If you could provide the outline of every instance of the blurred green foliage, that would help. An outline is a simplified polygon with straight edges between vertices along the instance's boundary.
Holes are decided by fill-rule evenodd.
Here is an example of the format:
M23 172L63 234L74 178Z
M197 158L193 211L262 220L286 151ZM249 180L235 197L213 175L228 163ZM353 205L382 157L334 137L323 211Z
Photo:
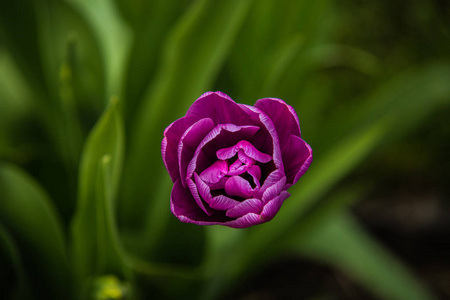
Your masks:
M450 96L450 6L444 1L410 1L252 0L150 0L23 0L0 2L0 290L5 299L221 299L232 293L235 284L273 260L289 253L338 268L379 299L420 300L435 299L433 293L397 258L370 236L352 217L349 208L372 188L373 182L345 182L366 161L421 126L425 126L438 111L442 120L449 110ZM160 158L160 144L164 128L182 115L195 99L207 90L221 90L240 103L253 104L257 98L275 97L284 99L298 111L304 138L314 149L314 161L310 169L290 191L292 195L272 222L242 230L218 227L204 227L181 223L169 213L171 183ZM441 143L429 141L438 152ZM446 131L441 126L431 130Z

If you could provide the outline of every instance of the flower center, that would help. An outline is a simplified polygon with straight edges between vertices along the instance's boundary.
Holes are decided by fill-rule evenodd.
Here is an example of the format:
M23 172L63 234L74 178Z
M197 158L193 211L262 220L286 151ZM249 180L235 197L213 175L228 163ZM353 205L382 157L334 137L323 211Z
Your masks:
M211 166L207 168L200 174L200 178L213 190L224 189L227 196L235 196L245 198L250 198L261 188L261 169L258 163L266 163L272 160L271 156L263 153L256 149L252 144L247 141L241 141L232 147L220 149L216 153L218 160L214 162Z

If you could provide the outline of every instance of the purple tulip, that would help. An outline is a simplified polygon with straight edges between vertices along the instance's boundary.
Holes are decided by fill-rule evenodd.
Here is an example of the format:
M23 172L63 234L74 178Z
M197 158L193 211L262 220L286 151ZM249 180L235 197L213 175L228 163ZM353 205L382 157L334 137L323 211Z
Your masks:
M312 149L301 137L298 117L294 109L282 100L274 98L259 99L254 106L235 103L228 95L221 92L207 92L197 99L188 110L185 116L177 120L166 128L161 148L163 161L174 184L171 195L171 211L182 222L204 225L218 224L236 228L243 228L266 222L272 219L279 210L284 200L291 195L286 190L298 181L308 168L312 160Z

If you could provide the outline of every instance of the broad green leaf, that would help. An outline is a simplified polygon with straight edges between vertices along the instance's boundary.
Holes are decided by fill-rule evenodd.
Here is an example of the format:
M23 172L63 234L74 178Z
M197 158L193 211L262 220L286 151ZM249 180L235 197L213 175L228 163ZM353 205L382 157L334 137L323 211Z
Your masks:
M286 43L281 46L275 53L273 61L270 68L264 75L261 80L265 82L262 85L262 91L257 98L262 97L268 97L272 95L276 95L274 92L274 88L279 81L284 79L284 74L290 67L295 57L299 52L303 44L302 38L300 35L296 35Z
M17 242L23 258L34 292L40 291L50 298L62 298L70 292L66 289L70 276L66 255L66 247L61 224L56 212L44 190L28 175L16 166L0 161L0 221L11 234Z
M122 276L127 276L125 262L125 254L123 251L119 238L115 221L114 204L114 194L112 178L113 176L111 163L112 157L108 154L101 158L99 165L99 173L97 177L96 196L97 224L97 234L96 232L98 249L98 268L100 272L107 274L107 273L118 274Z
M62 147L61 137L58 132L61 122L52 95L51 82L46 72L47 67L42 59L41 53L47 49L41 49L41 44L39 28L39 16L36 8L46 7L42 3L30 0L25 0L20 3L4 1L0 2L0 37L20 70L22 75L30 89L33 98L32 107L32 112L37 116L47 132L49 136L58 147Z
M70 125L81 127L77 120L73 120L78 113L97 113L104 108L106 98L106 72L104 68L105 62L98 38L88 19L73 5L69 1L49 0L44 0L35 4L38 20L39 37L41 56L52 102L55 110L60 113L63 125L68 122L75 123ZM66 126L62 126L61 131L66 130ZM64 141L63 144L70 144L70 141ZM58 120L57 115L53 118Z
M169 193L165 197L155 198L160 194L158 186L165 186L161 180L168 180L166 176L161 176L163 169L163 164L161 160L160 147L164 129L172 122L183 115L191 103L209 88L214 81L220 68L230 49L244 19L251 1L247 0L216 1L206 0L201 0L194 3L179 22L171 33L164 47L162 60L156 78L138 112L130 139L131 146L126 166L123 199L121 208L122 216L127 224L142 225L142 220L148 219L152 223L153 217L168 212ZM167 208L163 211L152 209L153 204L161 208L160 201L167 203ZM150 206L150 216L145 216L146 208Z
M115 1L89 0L66 0L75 8L76 8L93 30L100 44L100 50L104 58L104 62L106 78L106 91L107 95L121 95L121 91L123 76L125 69L126 59L128 55L132 38L130 29L121 17Z
M51 107L48 118L44 119L45 124L57 138L57 144L69 174L73 175L77 167L82 145L82 140L81 127L77 118L77 107L75 101L73 78L76 68L74 68L75 60L75 35L80 36L80 29L85 25L80 22L80 17L70 10L64 2L49 0L44 0L45 5L39 4L35 4L35 8L38 18L39 42L41 57L48 87L48 95L47 100L51 103ZM92 76L89 71L83 69L85 77L94 77L93 83L97 76ZM83 52L87 49L83 43L78 43L78 47ZM102 89L97 87L97 91Z
M192 0L173 1L161 0L152 0L148 1L134 0L116 0L117 4L126 18L133 28L133 42L131 47L127 69L125 70L124 89L124 93L123 98L126 99L124 116L127 125L128 120L133 120L135 112L141 102L147 87L154 79L156 69L161 57L163 45L166 37L178 19L192 4Z
M45 94L45 89L46 83L42 63L39 56L39 50L37 28L37 19L32 0L25 0L20 2L14 1L0 1L0 35L2 42L10 52L18 66L24 75L29 85L33 88L35 93L38 93L40 97Z
M27 85L22 75L18 69L11 56L6 50L0 51L0 139L0 158L8 158L16 161L20 159L21 151L14 149L18 138L22 138L18 135L17 126L31 110L32 106L30 104L30 89Z
M257 98L270 97L281 97L287 94L268 94L264 92L274 92L268 84L267 79L272 80L279 76L283 65L288 65L297 72L301 72L305 67L297 63L293 68L293 63L297 61L296 57L300 55L302 51L316 44L320 44L325 36L329 35L329 23L334 21L329 11L332 7L332 2L327 0L301 0L297 1L277 0L269 0L265 1L254 1L250 10L249 15L238 37L236 44L233 48L227 65L228 80L236 87L236 94L232 97L242 102L252 105ZM297 81L288 88L300 88L299 76L293 77L282 76L282 80Z
M2 288L2 293L3 297L9 297L6 299L33 299L30 293L30 288L21 257L19 249L9 232L0 224L0 270L2 270L2 275L8 275L7 268L12 268L13 273L12 279L11 277L7 278L0 277L0 285ZM13 285L9 285L12 281Z
M252 262L260 258L260 250L275 244L278 239L302 219L307 211L339 182L346 175L350 172L375 149L385 142L389 141L392 136L404 133L406 129L416 126L420 120L432 111L438 109L450 99L450 67L446 64L436 64L424 69L420 68L402 74L395 78L374 95L375 99L370 99L370 103L377 103L390 108L386 109L364 111L366 113L358 117L359 123L355 122L350 130L336 144L328 146L328 151L319 156L315 155L311 167L298 183L289 190L292 195L285 203L275 218L270 222L247 230L247 234L235 244L234 250L225 266L215 277L217 281L220 276L231 278L243 273ZM214 235L214 228L209 232Z
M306 232L299 234L292 234L289 241L291 249L310 258L329 264L348 274L355 281L362 285L380 299L395 300L426 300L435 299L425 288L417 278L396 258L374 240L346 213L339 212L328 216L323 222L317 223Z
M121 269L124 263L116 231L114 220L114 201L117 191L121 172L124 149L124 137L123 126L117 99L112 99L105 111L90 134L84 147L79 174L79 186L77 208L72 224L73 250L73 262L78 278L82 279L95 274L102 274L109 271L121 276L125 275Z

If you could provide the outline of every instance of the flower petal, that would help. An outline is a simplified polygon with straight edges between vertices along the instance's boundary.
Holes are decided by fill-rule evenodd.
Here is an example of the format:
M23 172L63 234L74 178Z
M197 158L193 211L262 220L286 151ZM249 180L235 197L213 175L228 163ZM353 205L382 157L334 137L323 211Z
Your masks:
M285 145L283 145L283 159L285 162L285 170L287 178L288 187L296 183L299 179L306 171L309 167L312 161L312 150L310 146L302 139L296 136L291 135Z
M249 213L235 220L221 224L223 225L234 228L245 228L262 223L263 222L259 214Z
M238 160L244 164L247 165L253 165L255 164L255 160L250 157L241 149L242 150L238 151Z
M264 193L267 189L275 184L281 180L285 176L284 172L278 169L279 170L275 170L269 174L267 178L264 180L263 184L259 190L255 195L255 198L262 199L262 197Z
M253 165L248 168L247 173L252 176L254 184L255 184L257 189L259 190L260 188L261 170L259 166L257 165Z
M272 160L272 156L261 152L257 149L251 143L246 140L240 140L236 145L218 150L216 153L218 159L224 160L232 158L240 149L249 157L259 162L263 163L267 163Z
M200 177L197 173L194 173L194 178L197 189L199 194L203 200L209 204L212 200L212 197L210 188Z
M253 198L241 202L226 212L226 216L230 217L231 218L238 218L244 215L249 213L253 213L260 214L262 210L263 206L261 200Z
M208 118L200 120L196 122L185 131L181 137L178 146L178 160L179 170L181 182L185 188L186 186L186 177L187 167L190 161L194 155L196 149L198 145L208 133L214 128L214 124L212 120Z
M284 175L279 181L267 188L264 192L262 196L262 199L263 203L266 203L272 199L276 197L280 194L282 190L286 188L286 178Z
M178 163L178 145L181 138L186 129L190 127L196 120L192 117L183 117L171 123L164 131L164 136L161 147L162 158L166 168L173 182L180 178Z
M187 181L187 185L194 199L197 204L206 214L210 216L212 213L212 211L207 208L204 204L202 199L200 196L199 190L197 186L192 179L188 179Z
M170 201L171 212L178 218L183 216L191 219L200 220L208 216L198 205L192 195L189 189L183 187L179 179L174 184L171 194Z
M213 197L211 202L210 205L211 208L219 210L227 210L232 208L239 204L240 202L236 200L230 198L223 195L218 195L220 196Z
M278 196L274 198L265 205L260 215L264 222L270 221L276 215L279 210L285 199L286 199L291 195L286 191L282 191L279 196Z
M227 175L232 176L240 175L246 172L248 168L248 165L243 164L240 160L236 160L235 162L231 164L228 172Z
M265 152L267 153L271 153L276 168L284 171L279 139L275 126L270 118L262 111L255 107L249 106L247 104L246 109L255 113L257 113L260 121L263 125L261 132L262 133L254 136L253 143L260 149L264 151L269 148L271 149L271 152ZM272 139L267 139L269 135ZM270 143L270 145L266 144Z
M219 91L216 92L209 92L205 93L196 100L187 111L186 116L191 116L198 119L205 118L211 118L216 125L229 123L239 125L254 125L248 122L249 117L246 111L242 109L241 105L238 104L227 95Z
M205 214L203 210L199 208L197 204L189 190L189 189L183 187L179 180L177 180L174 185L172 190L170 202L171 204L171 211L181 222L197 224L198 225L214 225L219 224L224 225L225 223L235 221L227 217L226 217L224 212L214 211L211 216Z
M210 188L195 172L194 174L195 182L200 195L204 201L208 203L209 207L216 210L227 210L235 206L240 203L240 202L230 198L223 195L215 196L217 197L212 197Z
M301 137L301 133L300 128L298 117L293 107L285 103L283 100L275 98L265 98L259 100L255 103L255 107L259 108L262 111L271 119L275 126L281 145L282 145L286 142L290 135Z
M230 177L223 177L219 182L215 183L208 183L208 185L210 188L210 190L224 189L226 182L229 178Z
M228 179L228 180L225 185L225 191L228 196L236 196L244 198L248 198L252 197L254 193L254 189L253 189L248 181L243 178L239 176L233 176Z
M200 178L205 182L214 184L219 182L228 172L228 165L227 161L221 160L217 160L219 161L214 162L211 166L206 169L200 174Z

